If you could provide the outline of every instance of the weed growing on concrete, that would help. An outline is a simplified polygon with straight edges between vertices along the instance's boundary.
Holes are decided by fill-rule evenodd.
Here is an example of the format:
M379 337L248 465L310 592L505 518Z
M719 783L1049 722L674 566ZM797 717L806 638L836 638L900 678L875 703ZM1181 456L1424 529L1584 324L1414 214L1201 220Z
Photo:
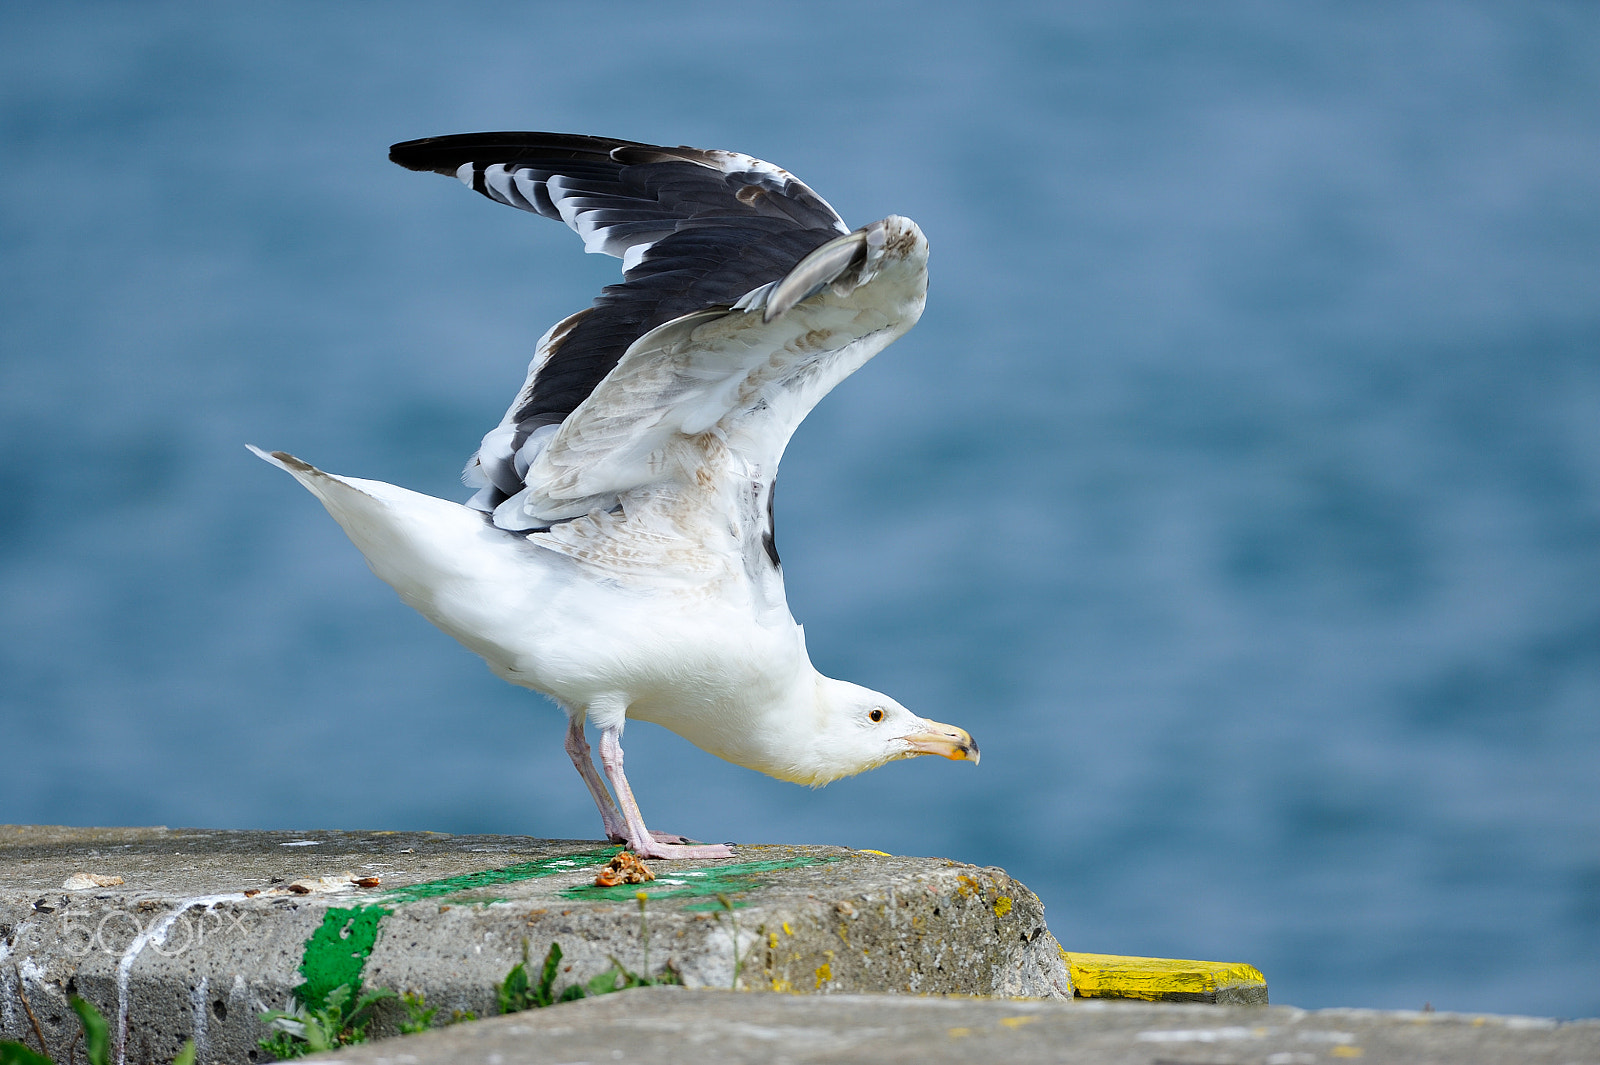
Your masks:
M399 997L392 990L380 988L357 995L351 984L343 984L328 993L322 1005L314 1008L298 1004L293 1012L270 1011L260 1015L275 1030L273 1036L258 1041L259 1046L279 1060L286 1060L366 1041L371 1009L380 1000Z
M549 1006L556 1002L572 1001L585 996L585 989L579 985L570 985L558 995L554 995L554 984L562 956L560 945L553 942L543 962L540 978L537 984L531 983L528 973L529 953L529 942L525 937L522 942L522 961L514 965L503 982L496 984L498 1013L505 1014Z
M22 1043L4 1039L0 1044L0 1065L53 1065L51 1059L37 1053Z
M69 1005L78 1016L83 1027L86 1055L91 1065L107 1065L110 1057L110 1037L108 1024L93 1004L79 996L74 995L69 1000ZM189 1055L192 1061L193 1055L192 1049Z
M89 1065L109 1065L111 1055L109 1027L103 1016L93 1004L74 994L69 1000L70 1006L80 1019ZM54 1065L52 1059L45 1054L34 1052L24 1044L11 1041L0 1041L0 1065ZM196 1044L187 1040L173 1061L173 1065L195 1065ZM43 1035L36 1030L43 1050Z
M611 967L584 983L569 985L558 994L555 990L555 981L563 955L558 943L553 942L542 964L538 983L533 983L529 976L529 942L523 939L523 960L511 968L503 982L496 984L496 994L499 1014L507 1014L637 987L682 984L681 978L669 965L657 976L648 976L648 926L644 918L645 896L640 892L641 923L645 941L645 975L630 970L614 957L610 957Z
M436 1027L443 1027L462 1022L477 1020L474 1011L457 1009L453 1010L449 1018L437 1022L433 1019L439 1007L427 1007L425 994L407 991L399 997L407 1015L407 1019L399 1024L400 1034L414 1034Z
M407 1014L407 1020L400 1023L399 1029L402 1034L413 1034L428 1030L433 1024L433 1018L438 1008L427 1008L425 994L414 992L406 992L400 997Z

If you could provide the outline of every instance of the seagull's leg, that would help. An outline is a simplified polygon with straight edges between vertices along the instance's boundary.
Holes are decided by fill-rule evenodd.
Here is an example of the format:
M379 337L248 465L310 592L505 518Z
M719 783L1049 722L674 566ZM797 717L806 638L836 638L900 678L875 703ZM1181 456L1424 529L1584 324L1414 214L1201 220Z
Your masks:
M592 760L591 749L584 732L584 718L582 714L574 714L569 717L569 726L565 741L565 749L583 779L601 814L607 838L613 842L625 842L627 837L625 821L595 768Z
M623 756L620 744L621 727L608 727L601 730L600 740L601 762L622 811L626 826L627 844L638 856L664 859L708 859L733 857L732 849L723 845L684 845L660 841L647 830L642 814L623 772Z
M628 838L625 821L593 764L591 750L585 736L582 718L569 717L569 727L565 742L565 749L584 780L601 813L607 838L612 842L626 843ZM672 833L652 832L651 837L660 843L687 843L686 838Z

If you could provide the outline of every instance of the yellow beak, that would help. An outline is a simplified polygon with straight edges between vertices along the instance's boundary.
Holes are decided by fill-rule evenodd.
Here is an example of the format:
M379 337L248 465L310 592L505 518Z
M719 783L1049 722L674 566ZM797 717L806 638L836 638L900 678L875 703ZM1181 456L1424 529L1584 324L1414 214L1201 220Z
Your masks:
M967 760L977 764L980 758L979 746L965 730L953 726L926 720L924 731L905 736L909 749L907 757L928 754L935 754L954 760Z

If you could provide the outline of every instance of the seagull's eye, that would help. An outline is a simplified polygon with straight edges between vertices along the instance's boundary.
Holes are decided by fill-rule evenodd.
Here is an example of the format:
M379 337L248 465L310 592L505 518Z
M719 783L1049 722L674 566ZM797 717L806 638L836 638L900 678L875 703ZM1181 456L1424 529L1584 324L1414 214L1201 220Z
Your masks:
M880 722L885 718L885 711L881 708L875 708L870 711L869 716L870 720L875 723Z

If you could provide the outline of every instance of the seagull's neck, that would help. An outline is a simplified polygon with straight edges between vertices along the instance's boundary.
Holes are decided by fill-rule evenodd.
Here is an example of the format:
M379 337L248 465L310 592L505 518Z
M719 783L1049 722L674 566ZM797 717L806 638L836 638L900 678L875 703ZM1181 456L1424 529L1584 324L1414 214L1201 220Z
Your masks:
M738 757L722 756L747 767L788 782L818 787L865 767L842 768L835 745L829 741L836 711L830 691L841 683L819 673L807 659L790 684L778 695L753 708L755 719L744 733L748 744Z

